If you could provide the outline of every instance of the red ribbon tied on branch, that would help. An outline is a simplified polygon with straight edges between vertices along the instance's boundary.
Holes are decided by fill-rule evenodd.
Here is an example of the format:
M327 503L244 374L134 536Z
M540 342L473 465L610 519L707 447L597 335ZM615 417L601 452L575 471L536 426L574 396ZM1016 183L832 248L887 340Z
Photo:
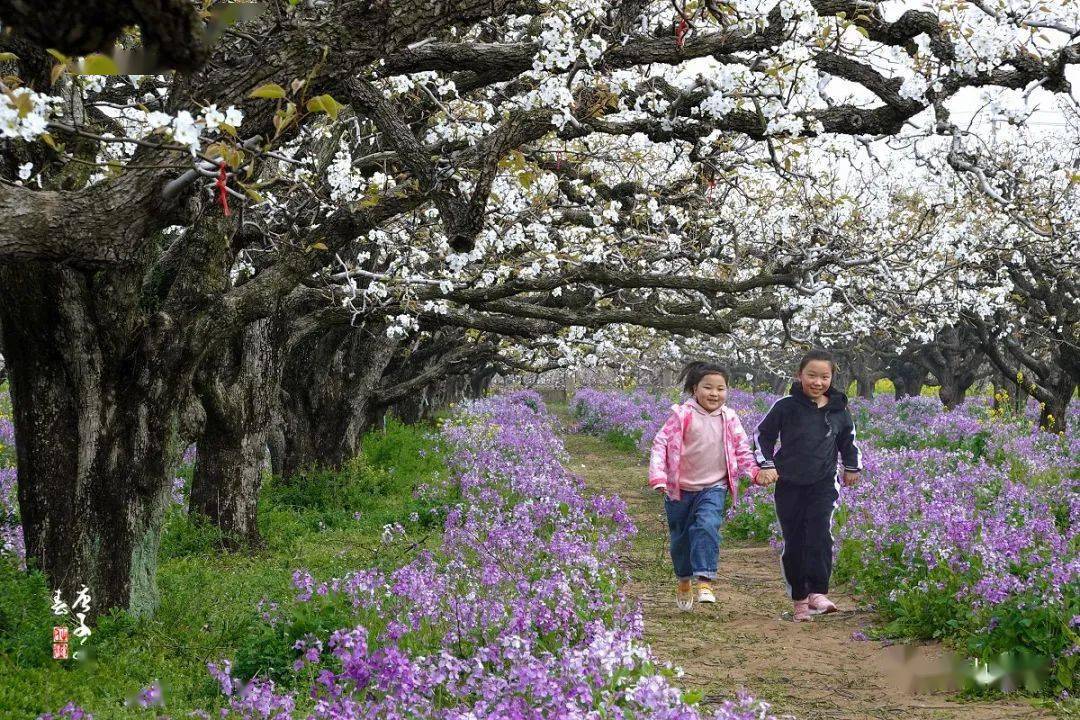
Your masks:
M226 163L222 161L219 166L219 170L215 185L218 191L218 200L223 210L223 214L227 217L231 216L231 211L228 204L227 179Z
M677 49L682 49L689 26L685 17L682 17L677 26L675 32L675 41Z

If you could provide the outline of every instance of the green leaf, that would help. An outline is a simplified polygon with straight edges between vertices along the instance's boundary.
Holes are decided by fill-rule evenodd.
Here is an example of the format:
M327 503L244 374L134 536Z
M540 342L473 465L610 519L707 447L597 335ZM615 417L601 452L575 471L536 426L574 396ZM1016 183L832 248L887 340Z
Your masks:
M690 690L684 692L682 698L685 703L692 705L700 703L704 698L704 693L699 690Z
M243 183L238 183L247 197L257 204L264 202L263 196L255 189Z
M34 108L34 102L30 94L21 94L14 98L12 103L18 112L18 117L23 118L27 117Z
M325 251L329 248L322 242L317 242L308 246L308 250L318 250Z
M285 99L287 93L283 87L275 83L268 83L258 87L250 93L249 98Z
M306 109L310 112L325 112L332 120L336 120L343 105L338 102L330 94L323 94L307 100Z
M115 75L119 74L119 69L116 63L109 57L99 53L95 53L85 57L81 65L81 73L91 75Z
M272 120L276 133L275 137L283 132L292 123L296 116L296 105L292 102L288 102L285 108L277 110Z
M212 143L205 148L205 154L211 158L222 158L226 146L221 143Z
M70 62L70 58L62 53L54 49L50 48L46 50L48 54L49 54L61 63L66 65Z
M13 53L9 52L0 52L0 62L16 61L19 57Z

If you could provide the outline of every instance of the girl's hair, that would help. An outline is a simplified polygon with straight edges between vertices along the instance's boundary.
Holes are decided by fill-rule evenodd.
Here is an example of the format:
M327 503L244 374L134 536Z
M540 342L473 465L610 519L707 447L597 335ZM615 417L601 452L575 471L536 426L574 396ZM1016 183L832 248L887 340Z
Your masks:
M829 363L832 371L835 374L837 370L837 366L832 354L826 350L820 349L813 349L805 354L802 358L799 365L798 372L801 373L809 362L816 361L824 361Z
M716 363L697 361L686 365L681 372L678 379L683 382L683 390L689 394L692 394L696 386L706 375L717 374L723 377L726 383L729 382L727 369Z

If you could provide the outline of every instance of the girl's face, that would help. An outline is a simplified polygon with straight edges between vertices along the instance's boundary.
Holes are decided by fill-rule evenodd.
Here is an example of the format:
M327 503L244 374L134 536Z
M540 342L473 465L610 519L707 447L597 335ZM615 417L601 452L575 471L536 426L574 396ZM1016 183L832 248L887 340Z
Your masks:
M816 399L825 394L832 382L832 366L828 361L820 360L812 360L799 372L796 378L800 383L805 394L812 399Z
M726 380L719 374L708 374L703 377L694 388L694 398L702 408L710 412L714 411L723 405L726 401L728 389Z

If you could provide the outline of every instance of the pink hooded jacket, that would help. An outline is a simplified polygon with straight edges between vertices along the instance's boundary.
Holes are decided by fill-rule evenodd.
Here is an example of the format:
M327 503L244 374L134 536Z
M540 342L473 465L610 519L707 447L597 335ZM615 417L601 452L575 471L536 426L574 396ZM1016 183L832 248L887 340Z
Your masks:
M677 502L681 497L679 477L685 434L694 413L688 402L672 406L672 413L655 437L651 453L648 479L651 488L664 486L668 497ZM741 469L754 480L759 471L745 431L736 413L725 405L721 407L724 423L724 439L728 486L733 502L737 499L738 479Z

